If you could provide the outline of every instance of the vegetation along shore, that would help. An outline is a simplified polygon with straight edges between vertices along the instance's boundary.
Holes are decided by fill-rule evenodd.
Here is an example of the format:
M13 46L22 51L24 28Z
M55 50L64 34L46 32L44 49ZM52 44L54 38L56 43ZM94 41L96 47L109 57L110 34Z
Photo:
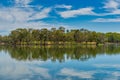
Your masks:
M71 44L81 44L94 45L110 43L110 44L113 43L119 43L120 41L120 33L112 32L104 33L100 32L90 31L86 29L75 29L67 30L63 27L59 27L58 29L54 28L48 29L45 28L41 29L31 29L19 28L15 30L12 30L9 35L5 36L0 36L0 45L52 45L56 44L60 45Z

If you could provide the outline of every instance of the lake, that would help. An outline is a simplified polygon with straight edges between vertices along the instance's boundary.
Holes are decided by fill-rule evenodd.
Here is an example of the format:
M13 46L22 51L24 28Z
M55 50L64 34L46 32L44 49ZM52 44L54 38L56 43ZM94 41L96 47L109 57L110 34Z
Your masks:
M8 47L2 46L0 48L0 80L120 80L120 46L115 45L103 46L95 47L97 46L56 46L38 47L34 46L30 47L12 47L6 46Z

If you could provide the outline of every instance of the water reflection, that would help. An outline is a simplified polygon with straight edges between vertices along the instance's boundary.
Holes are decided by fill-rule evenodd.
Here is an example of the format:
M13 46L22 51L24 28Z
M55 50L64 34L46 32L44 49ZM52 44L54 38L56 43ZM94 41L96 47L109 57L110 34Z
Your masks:
M30 47L4 47L5 46L0 47L0 51L4 50L4 51L8 52L11 57L17 60L24 60L24 61L28 60L32 61L33 60L40 60L45 61L49 60L54 61L65 62L65 60L76 60L85 61L91 58L96 58L97 55L104 55L102 54L111 55L120 54L120 46L110 45L112 46L98 46L100 47L92 46L54 46L48 47L50 46L42 47L35 47L37 46L32 47L34 46Z
M92 46L61 46L41 47L18 47L9 47L1 46L0 49L0 80L120 80L120 46L114 46L111 45L107 46L98 46L100 47Z

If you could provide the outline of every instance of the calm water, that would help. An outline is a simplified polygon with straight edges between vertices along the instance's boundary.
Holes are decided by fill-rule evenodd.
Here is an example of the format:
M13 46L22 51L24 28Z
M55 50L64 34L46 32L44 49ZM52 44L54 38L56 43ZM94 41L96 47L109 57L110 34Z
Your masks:
M68 46L64 47L60 46L44 47L0 47L0 80L120 80L120 46L114 46L116 45L112 46L103 46L99 47L91 46Z

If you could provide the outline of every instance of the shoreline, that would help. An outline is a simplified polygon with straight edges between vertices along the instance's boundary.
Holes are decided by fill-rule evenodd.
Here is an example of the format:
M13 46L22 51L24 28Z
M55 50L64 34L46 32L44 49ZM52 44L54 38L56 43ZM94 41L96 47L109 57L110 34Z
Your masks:
M96 44L95 42L90 42L86 43L82 42L84 43L63 43L57 44L53 43L49 44L45 43L47 44L40 44L34 43L36 44L10 44L4 43L0 44L0 46L75 46L73 45L78 46L99 46L104 45L102 46L107 45L120 45L120 43L109 43L107 42L103 44L103 43Z

